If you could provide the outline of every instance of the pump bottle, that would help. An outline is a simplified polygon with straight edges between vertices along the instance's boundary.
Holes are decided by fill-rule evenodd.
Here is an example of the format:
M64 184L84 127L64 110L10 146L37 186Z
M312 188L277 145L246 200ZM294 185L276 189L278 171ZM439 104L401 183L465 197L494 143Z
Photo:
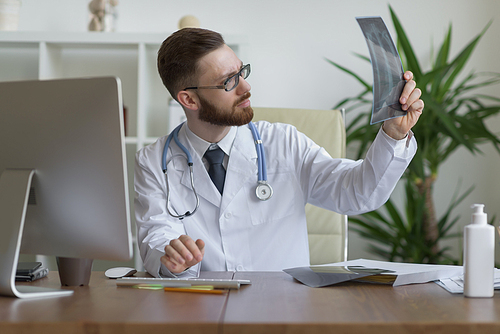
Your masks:
M495 244L494 227L487 223L487 214L483 212L484 204L475 204L471 207L473 210L471 224L464 227L464 295L467 297L493 297L494 293L494 250Z

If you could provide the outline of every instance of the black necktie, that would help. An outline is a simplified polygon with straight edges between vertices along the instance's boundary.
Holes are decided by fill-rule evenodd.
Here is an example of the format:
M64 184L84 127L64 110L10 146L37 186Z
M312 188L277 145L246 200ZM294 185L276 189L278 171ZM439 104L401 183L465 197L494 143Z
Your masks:
M217 149L207 150L204 155L205 159L208 161L209 165L208 173L213 182L218 190L222 195L224 185L225 177L226 172L222 164L225 154L219 147L215 148Z

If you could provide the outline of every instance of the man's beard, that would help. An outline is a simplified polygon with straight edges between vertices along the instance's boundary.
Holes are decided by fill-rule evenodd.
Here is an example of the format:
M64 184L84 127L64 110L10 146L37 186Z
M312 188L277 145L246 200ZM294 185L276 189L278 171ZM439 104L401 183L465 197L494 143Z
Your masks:
M214 125L221 126L240 126L249 123L253 117L253 110L250 106L237 110L237 106L246 100L250 98L251 94L248 92L237 101L233 105L230 111L224 110L212 104L205 99L199 96L200 106L198 117L201 121L207 122Z

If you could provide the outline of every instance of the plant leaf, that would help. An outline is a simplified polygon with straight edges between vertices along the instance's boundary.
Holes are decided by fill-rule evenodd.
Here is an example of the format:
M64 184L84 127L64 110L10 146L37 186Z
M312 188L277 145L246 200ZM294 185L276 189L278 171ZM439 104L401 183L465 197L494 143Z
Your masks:
M391 15L398 38L398 41L400 44L404 53L407 63L408 69L412 69L410 70L414 72L415 78L421 78L422 74L421 68L412 47L400 22L395 13L390 5L389 6Z

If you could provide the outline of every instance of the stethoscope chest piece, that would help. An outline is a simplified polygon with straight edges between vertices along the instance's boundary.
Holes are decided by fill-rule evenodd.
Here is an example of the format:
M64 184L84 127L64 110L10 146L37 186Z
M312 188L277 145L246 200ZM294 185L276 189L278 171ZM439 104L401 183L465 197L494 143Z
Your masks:
M259 183L257 187L256 188L256 195L259 200L264 201L268 200L273 194L273 190L271 186L265 181L259 181Z

